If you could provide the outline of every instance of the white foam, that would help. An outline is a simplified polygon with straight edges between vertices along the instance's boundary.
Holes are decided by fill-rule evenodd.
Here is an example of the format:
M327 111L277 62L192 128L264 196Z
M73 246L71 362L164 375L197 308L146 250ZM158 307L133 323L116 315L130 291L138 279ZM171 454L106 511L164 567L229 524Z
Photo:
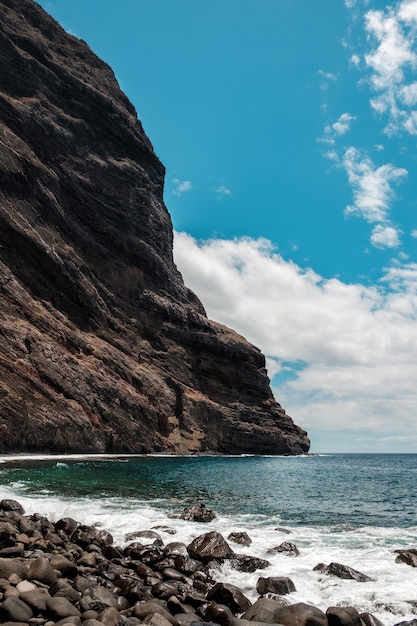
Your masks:
M105 499L83 498L59 498L45 491L34 496L22 493L23 484L16 482L8 487L0 487L0 499L13 498L21 502L27 514L38 512L55 521L63 517L71 517L82 523L96 524L112 533L116 545L125 545L124 536L130 532L150 529L155 526L168 526L176 530L174 537L160 531L165 543L172 541L181 541L187 544L198 535L213 530L221 532L226 539L231 531L246 531L253 541L249 548L230 543L234 551L267 559L271 564L268 568L251 574L238 572L225 563L220 570L212 574L217 578L239 586L252 601L256 599L256 582L260 576L287 576L293 580L297 590L288 596L289 602L305 602L324 610L331 605L354 606L359 612L370 611L387 626L415 618L415 611L409 601L416 598L417 580L417 569L395 562L395 548L417 547L417 527L407 529L368 527L353 530L323 526L300 526L291 528L291 535L275 529L283 524L279 517L271 519L255 515L242 515L238 517L220 516L208 524L187 522L169 517L170 503L162 500L149 502L133 499L109 498ZM362 583L324 575L312 569L319 563L337 562L351 567L371 577L373 581ZM295 543L301 554L297 557L290 557L283 554L268 554L268 550L284 541ZM189 503L178 503L179 508Z

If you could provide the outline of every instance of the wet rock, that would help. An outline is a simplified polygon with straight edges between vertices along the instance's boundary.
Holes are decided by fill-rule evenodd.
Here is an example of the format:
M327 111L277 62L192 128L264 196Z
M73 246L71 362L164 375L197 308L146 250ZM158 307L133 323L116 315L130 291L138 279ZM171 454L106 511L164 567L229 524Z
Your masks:
M165 546L164 551L164 555L167 557L171 557L176 558L174 557L180 556L187 557L188 555L187 547L184 543L180 542L170 542Z
M295 544L291 542L284 542L277 546L268 550L267 553L270 554L282 553L288 556L297 556L299 555L299 551Z
M403 549L394 551L399 554L398 555L395 560L396 563L404 563L412 567L417 567L417 550L411 548L409 549Z
M276 613L286 604L278 600L267 598L258 598L249 609L244 612L241 618L245 620L274 624L272 623L278 623L276 619Z
M319 609L313 606L303 603L297 603L297 604L280 607L275 614L275 618L274 623L281 624L284 626L328 626L327 616Z
M57 574L51 566L47 558L43 557L39 557L34 561L30 565L27 575L28 580L35 580L45 584L50 585L54 583L57 579Z
M230 561L230 565L235 569L239 571L251 573L259 569L264 569L270 566L272 564L268 561L257 557L254 557L249 555L235 554Z
M41 588L42 589L37 589L20 593L20 599L24 602L36 613L40 611L43 612L46 610L46 606L47 600L51 597L47 589Z
M201 621L201 617L200 619L196 614L186 613L180 613L175 615L175 619L177 624L177 626L191 626L191 624L194 624Z
M336 576L342 579L352 579L358 582L365 582L373 580L368 576L348 566L337 563L332 562L327 567L325 564L321 563L314 567L312 571L318 571L324 574Z
M140 543L147 545L150 543L154 543L158 545L162 545L162 541L161 537L157 532L150 530L145 530L141 531L136 531L128 533L124 536L125 541L132 541L135 539L142 539L147 540Z
M291 579L287 577L259 577L256 586L256 590L260 595L264 595L267 593L272 593L280 595L285 595L290 593L296 591L295 585Z
M73 518L65 517L60 519L55 523L54 527L56 532L64 531L67 536L70 537L77 527L77 523Z
M228 535L227 539L237 544L242 545L248 547L252 542L252 541L247 533L242 531L239 532L235 531L237 532L232 532Z
M0 558L0 578L10 579L8 578L13 575L17 575L22 581L26 576L28 568L25 562L19 559Z
M50 565L54 570L58 570L64 577L72 579L76 577L77 573L77 565L62 555L56 553L50 561Z
M234 613L241 613L247 610L251 605L250 601L242 592L238 587L227 583L219 583L221 582L215 584L207 594L207 600L212 601L227 606Z
M119 622L119 612L116 608L112 607L108 607L99 613L98 619L99 623L105 626L116 626Z
M71 535L71 539L84 549L91 547L91 545L96 545L99 550L104 548L113 543L113 538L111 534L104 530L99 530L96 528L86 525L78 525L76 529Z
M350 606L344 607L338 607L332 606L327 609L326 613L328 620L329 626L363 626L360 616L358 612L355 608Z
M277 527L273 530L278 531L287 534L291 534L292 532L292 531L286 528L282 527Z
M234 616L230 608L225 605L212 601L205 607L204 616L205 621L213 622L222 626L229 626L232 621Z
M23 506L18 502L12 499L2 499L0 502L0 511L11 512L15 512L19 514L20 515L24 515L25 512Z
M46 608L48 617L56 621L72 616L76 617L80 617L81 615L80 611L69 601L65 598L56 597L52 597L47 599Z
M100 585L98 585L86 590L79 602L80 608L82 611L93 610L100 612L109 607L116 607L116 596L108 589Z
M31 608L23 601L16 597L9 597L0 604L0 620L3 622L11 621L14 622L26 622L33 617L33 613Z
M132 615L140 620L144 621L146 617L153 614L158 613L164 616L171 624L175 624L175 619L167 609L166 607L153 600L137 604L132 610Z
M222 535L216 531L212 531L196 537L187 547L188 552L191 557L206 563L212 560L220 560L229 559L234 556L234 553Z
M172 622L165 617L165 616L160 613L155 613L147 616L143 621L144 624L148 624L150 626L172 626Z
M216 516L214 512L206 507L204 503L199 503L185 508L179 517L184 520L190 521L201 522L206 523L212 521Z
M359 614L362 621L365 626L385 626L381 621L372 614L368 612L364 612Z

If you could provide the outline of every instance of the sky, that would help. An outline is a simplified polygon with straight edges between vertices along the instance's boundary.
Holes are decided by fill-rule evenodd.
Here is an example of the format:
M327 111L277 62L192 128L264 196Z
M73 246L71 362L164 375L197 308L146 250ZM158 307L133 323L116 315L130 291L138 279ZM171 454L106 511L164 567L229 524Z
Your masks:
M273 394L294 421L308 431L314 452L417 452L417 0L317 0L98 0L43 0L38 2L70 33L84 40L112 68L121 87L135 107L156 152L166 168L165 199L175 230L174 257L187 285L200 297L210 318L231 326L265 353Z

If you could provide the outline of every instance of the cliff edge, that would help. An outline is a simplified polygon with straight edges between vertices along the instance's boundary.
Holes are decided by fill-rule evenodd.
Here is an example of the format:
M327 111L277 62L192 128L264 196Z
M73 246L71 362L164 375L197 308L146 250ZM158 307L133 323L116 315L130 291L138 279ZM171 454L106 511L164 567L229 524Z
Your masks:
M0 451L101 452L129 452L297 454L309 451L309 439L273 398L262 353L235 332L208 319L198 298L186 287L172 259L172 222L163 201L164 169L145 134L132 105L120 90L111 69L92 52L86 43L69 35L32 0L0 0L0 381Z

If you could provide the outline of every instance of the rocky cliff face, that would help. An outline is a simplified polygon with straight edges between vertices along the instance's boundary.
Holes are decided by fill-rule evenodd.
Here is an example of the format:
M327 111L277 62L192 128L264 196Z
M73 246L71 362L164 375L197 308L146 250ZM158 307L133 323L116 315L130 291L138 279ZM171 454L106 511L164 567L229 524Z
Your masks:
M198 298L185 286L172 258L172 223L163 201L164 170L141 126L132 105L118 87L111 69L91 52L86 44L65 33L33 0L0 0L0 451L158 452L197 452L294 454L307 452L310 443L305 432L298 428L272 396L262 353L235 332L208 319Z

